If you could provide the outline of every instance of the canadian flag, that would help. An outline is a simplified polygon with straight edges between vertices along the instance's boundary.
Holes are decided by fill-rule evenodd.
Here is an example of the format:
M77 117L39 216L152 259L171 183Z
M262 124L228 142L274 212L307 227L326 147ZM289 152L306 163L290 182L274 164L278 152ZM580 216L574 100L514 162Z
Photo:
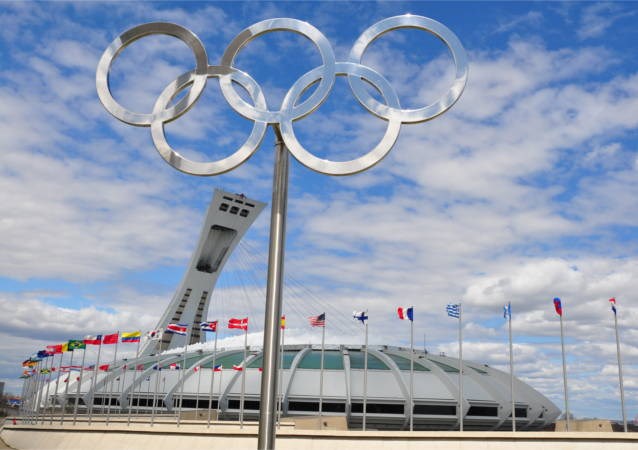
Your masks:
M228 326L229 329L236 329L247 330L248 328L248 317L240 319L236 318L233 318L229 319Z

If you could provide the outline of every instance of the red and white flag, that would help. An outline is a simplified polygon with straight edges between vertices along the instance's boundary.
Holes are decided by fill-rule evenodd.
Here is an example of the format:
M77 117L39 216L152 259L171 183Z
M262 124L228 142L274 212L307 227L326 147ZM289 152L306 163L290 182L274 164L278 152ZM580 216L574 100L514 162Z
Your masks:
M177 334L186 336L188 332L188 325L184 324L168 324L166 328L167 330L168 331Z
M240 371L242 371L243 370L243 366L239 365L233 365L233 370Z
M247 330L248 328L248 317L240 319L236 318L233 318L229 319L228 326L229 329L236 329Z

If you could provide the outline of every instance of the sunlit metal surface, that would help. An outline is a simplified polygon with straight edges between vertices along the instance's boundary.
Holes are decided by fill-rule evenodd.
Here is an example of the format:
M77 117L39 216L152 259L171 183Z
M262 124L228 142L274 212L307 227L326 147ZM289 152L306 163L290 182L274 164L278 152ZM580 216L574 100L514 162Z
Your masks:
M289 18L278 18L261 21L243 30L233 39L225 50L218 66L208 65L207 54L200 40L190 31L178 25L169 23L151 23L138 26L123 33L108 46L98 64L96 83L100 100L109 112L123 122L138 126L150 126L153 140L162 158L178 170L189 174L206 176L222 174L240 165L258 149L268 124L279 127L283 141L294 157L305 166L320 173L332 175L349 175L363 171L373 166L386 156L396 142L402 124L423 122L432 119L448 110L460 97L466 84L468 75L468 62L466 52L458 39L447 27L430 18L412 15L402 15L381 20L364 31L352 47L347 62L337 62L329 42L321 32L307 22ZM455 65L455 78L449 90L437 101L417 109L403 109L394 88L380 73L360 62L369 45L382 35L403 28L411 28L428 32L439 38L450 49ZM336 161L320 158L300 144L294 132L293 123L315 111L326 100L332 89L336 76L346 76L356 98L367 111L388 122L385 134L376 146L356 159L345 161ZM115 59L124 48L142 37L155 34L168 35L180 39L192 49L196 62L195 69L181 75L168 85L157 100L152 113L141 113L130 111L119 104L112 96L109 84L109 72ZM190 109L206 87L207 78L218 78L223 95L231 108L244 117L255 122L251 134L240 148L228 152L231 156L210 162L197 162L186 159L166 141L163 124L176 119ZM322 58L322 65L301 76L288 91L280 107L270 109L261 88L253 78L233 66L237 54L256 37L275 31L290 31L305 37L313 43ZM253 103L245 101L237 91L237 84L248 92ZM379 92L385 104L374 98L367 89L366 84L371 86ZM172 99L185 89L189 90L175 105L169 106ZM297 103L309 86L313 86L313 91L303 102Z

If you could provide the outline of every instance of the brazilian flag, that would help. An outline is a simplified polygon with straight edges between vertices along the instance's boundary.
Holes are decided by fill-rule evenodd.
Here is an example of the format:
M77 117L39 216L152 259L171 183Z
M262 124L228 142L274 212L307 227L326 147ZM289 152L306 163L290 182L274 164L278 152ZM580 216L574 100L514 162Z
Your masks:
M68 350L71 351L78 349L84 349L86 348L86 344L81 340L69 340L68 343Z

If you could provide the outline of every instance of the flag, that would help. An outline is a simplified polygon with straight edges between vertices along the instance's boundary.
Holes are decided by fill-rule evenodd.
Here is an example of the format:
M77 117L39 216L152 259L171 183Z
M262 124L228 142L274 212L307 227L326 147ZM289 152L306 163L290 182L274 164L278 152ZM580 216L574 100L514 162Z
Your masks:
M562 310L562 306L560 298L556 297L553 300L554 305L556 312L559 316L562 316L563 311Z
M232 366L233 370L240 371L244 370L242 369L244 368L240 365L234 365Z
M365 311L359 311L361 312L354 311L353 314L353 318L360 321L363 325L367 319L368 320L367 312Z
M446 307L447 312L448 316L455 318L460 318L460 304L448 304Z
M66 352L70 351L68 347L68 342L64 342L66 343L61 344L62 350L62 352Z
M163 330L159 329L157 330L152 330L147 332L145 337L149 340L157 340L161 339L163 332Z
M121 342L124 343L133 343L140 342L141 332L139 331L135 331L133 332L122 332L121 335Z
M56 345L47 345L46 347L47 351L51 354L58 354L63 352L62 345L60 344Z
M188 325L186 324L168 324L165 331L181 335L187 335L188 331Z
M503 317L507 319L508 318L512 319L511 318L511 302L507 302L509 303L503 307Z
M285 315L282 315L280 321L280 327L282 330L285 329L286 323L286 319Z
M136 371L143 371L144 369L144 364L137 364L135 368Z
M195 366L193 369L194 372L198 372L201 368L201 366L197 365L199 366Z
M105 335L103 338L102 343L105 344L117 344L118 342L119 337L119 333L113 333L115 334Z
M248 326L248 319L247 317L242 319L233 318L229 319L228 326L229 329L236 329L247 330Z
M258 370L259 372L263 372L263 368L261 367L259 367Z
M35 361L29 358L29 359L26 360L22 362L22 366L25 367L35 367L33 366L37 365L37 361Z
M69 351L72 351L78 349L84 349L86 348L86 344L81 340L69 340L67 344L68 346Z
M176 363L173 363L169 364L169 369L172 370L178 370L180 369L180 365Z
M218 321L211 321L207 322L201 322L200 327L202 331L207 332L216 332L217 330Z
M89 345L101 345L102 339L102 335L86 335L83 340L84 344Z
M312 327L325 327L325 313L321 313L320 315L308 317L309 323Z
M106 371L110 370L109 369L109 364L103 364L99 366L99 370Z
M398 307L397 311L399 319L403 320L408 319L413 322L413 306L405 308L403 307Z
M43 369L41 369L40 372L42 374L50 374L51 372L51 370L47 368Z
M615 298L610 298L609 300L611 308L615 316L617 313L616 306L616 302Z
M223 369L223 365L219 364L219 365L214 366L213 371L217 372L221 372Z
M45 350L41 350L36 353L37 358L45 358L51 356L49 352Z

